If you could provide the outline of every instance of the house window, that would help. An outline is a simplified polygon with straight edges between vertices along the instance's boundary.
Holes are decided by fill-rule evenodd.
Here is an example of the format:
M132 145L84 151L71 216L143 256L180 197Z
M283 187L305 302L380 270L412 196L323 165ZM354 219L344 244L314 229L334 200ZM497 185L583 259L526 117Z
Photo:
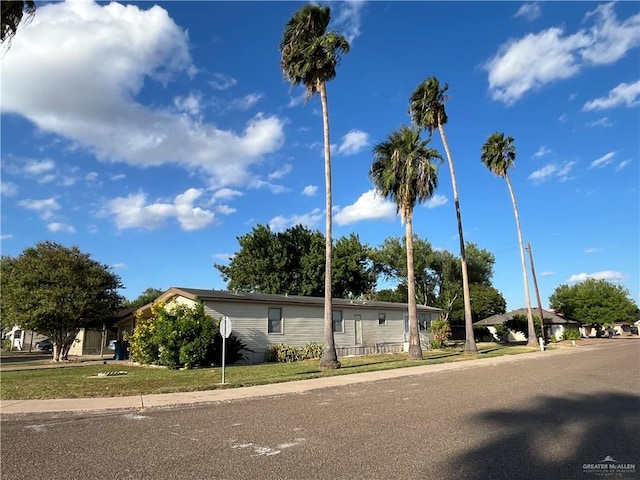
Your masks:
M334 310L333 313L333 329L334 333L344 333L344 325L343 320L342 311L338 310Z
M379 313L378 315L378 319L379 325L387 325L386 314L384 313Z
M283 325L282 312L281 308L268 308L268 334L283 334Z
M423 331L429 331L429 329L431 325L431 314L429 313L419 313L418 315L419 329Z

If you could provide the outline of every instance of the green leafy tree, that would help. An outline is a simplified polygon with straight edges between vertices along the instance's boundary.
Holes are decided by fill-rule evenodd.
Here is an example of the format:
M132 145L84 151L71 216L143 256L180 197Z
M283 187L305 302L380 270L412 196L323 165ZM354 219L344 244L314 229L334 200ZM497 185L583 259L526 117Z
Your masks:
M590 326L605 326L612 325L616 322L634 322L640 319L640 312L636 303L630 298L628 290L622 286L613 284L604 280L590 279L584 281L571 286L564 284L557 287L549 299L550 307L567 318L580 321Z
M326 83L336 77L336 68L340 61L342 55L349 52L350 46L345 37L334 31L326 32L330 19L330 7L307 4L298 10L287 23L279 49L281 53L281 68L285 77L293 86L305 85L308 99L319 92L321 99L324 141L326 203L325 236L325 261L324 324L325 350L320 362L320 369L334 369L340 367L336 351L333 331L332 310L332 202L330 140L329 119Z
M337 240L333 252L333 279L332 296L339 298L357 298L363 296L374 289L377 279L371 259L371 250L368 245L361 243L357 234L351 233L349 237L342 237Z
M404 287L405 293L401 296L406 297L406 290L408 283L408 276L406 248L406 238L390 237L383 241L382 245L372 251L372 255L376 272L382 275L385 279L398 281ZM418 302L424 305L435 305L434 286L434 280L430 272L431 265L435 254L430 243L414 234L413 239L415 291Z
M528 279L520 221L516 200L508 171L515 163L516 150L513 144L514 139L511 137L505 137L503 133L496 132L490 136L483 146L481 156L481 161L491 172L500 177L505 179L511 197L516 224L519 244L524 285L528 322L528 346L537 347L538 341L534 331L533 315L531 305Z
M444 128L448 120L444 104L449 99L445 92L449 89L447 83L441 88L438 79L434 77L430 77L420 84L410 97L410 114L414 123L420 127L427 130L431 136L434 130L438 129L442 140L448 162L451 177L459 239L460 257L465 325L465 353L477 353L477 348L474 337L468 274L462 221L456 176L453 160Z
M479 283L471 283L470 285L472 316L474 322L496 314L502 314L506 312L506 301L503 296L497 289L492 286ZM464 307L460 298L461 297L457 297L453 304L451 315L451 324L464 321Z
M163 291L157 288L149 287L144 291L135 299L130 301L128 300L124 302L124 307L133 308L138 308L153 302L161 295L162 295Z
M409 327L410 333L408 359L422 359L417 316L417 310L414 265L413 234L412 222L415 205L432 197L437 187L437 166L433 160L443 161L437 150L427 147L429 140L423 141L420 137L420 131L403 125L400 129L391 133L387 139L377 144L373 150L374 158L369 175L379 193L395 202L397 210L405 224L405 236L407 267L407 279L409 312Z
M0 262L0 272L2 280L2 294L0 300L0 313L3 325L18 325L22 328L38 332L51 338L54 345L53 356L54 361L67 359L68 352L81 328L97 327L115 320L115 312L121 307L123 300L117 290L123 287L119 277L111 271L110 267L91 259L90 254L82 253L76 246L69 248L53 242L46 241L27 248L17 257L3 256Z
M250 292L312 296L322 297L324 290L324 272L325 264L324 237L321 232L311 230L301 225L294 226L282 232L272 232L268 226L258 225L250 233L238 238L240 249L227 265L214 264L215 268L219 270L229 289ZM332 289L332 296L336 298L352 298L362 296L373 289L377 278L373 270L368 245L361 243L357 235L352 235L338 239L332 252L334 256L335 272Z
M1 19L0 40L3 44L6 40L9 44L12 38L14 37L21 22L30 20L35 15L36 9L36 3L33 1L20 1L12 0L10 1L3 1L1 4Z

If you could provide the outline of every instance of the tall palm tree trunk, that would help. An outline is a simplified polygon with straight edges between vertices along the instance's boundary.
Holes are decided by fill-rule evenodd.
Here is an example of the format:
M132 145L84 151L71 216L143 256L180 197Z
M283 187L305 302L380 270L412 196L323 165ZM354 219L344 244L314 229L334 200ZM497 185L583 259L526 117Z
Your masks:
M325 259L324 332L324 337L325 345L320 363L320 369L335 369L341 366L338 360L335 345L333 326L332 291L332 199L330 143L329 127L328 104L327 99L326 86L324 82L318 82L318 89L320 93L323 117L324 143L325 171L326 199L325 244Z
M463 295L465 319L465 353L477 353L477 348L474 336L473 327L473 322L471 310L470 296L468 275L465 244L460 209L457 183L454 166L447 139L442 123L439 120L439 130L447 158L451 176L457 222L459 236L461 264L463 287Z
M405 215L406 242L407 262L408 309L409 321L409 342L408 359L413 360L422 360L422 350L420 344L419 332L417 318L417 304L415 290L415 280L413 248L412 215Z
M529 285L525 259L524 248L518 210L514 193L508 173L505 172L505 177L512 201L517 229L519 244L524 282L526 307L527 307L528 340L527 346L533 347L537 347L539 344L536 336L530 298Z

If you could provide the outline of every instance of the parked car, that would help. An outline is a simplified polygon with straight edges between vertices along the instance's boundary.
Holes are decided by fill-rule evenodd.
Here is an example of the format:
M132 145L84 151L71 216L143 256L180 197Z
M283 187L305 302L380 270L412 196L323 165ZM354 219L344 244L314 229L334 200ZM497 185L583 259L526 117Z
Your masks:
M51 353L53 350L53 344L51 340L47 338L47 339L40 341L35 344L36 348L40 351Z

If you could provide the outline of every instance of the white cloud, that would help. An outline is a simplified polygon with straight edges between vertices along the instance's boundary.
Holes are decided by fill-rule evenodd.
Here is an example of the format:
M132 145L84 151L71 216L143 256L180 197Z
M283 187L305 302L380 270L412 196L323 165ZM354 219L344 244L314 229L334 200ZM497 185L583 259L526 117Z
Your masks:
M85 180L89 181L93 181L97 179L99 175L97 172L92 172L94 171L87 173L85 176Z
M610 91L607 97L600 97L585 103L583 107L583 111L600 110L613 108L621 106L628 107L633 107L640 104L640 79L634 83L621 83Z
M333 216L337 225L347 225L355 223L362 220L381 220L379 219L391 220L395 218L396 212L396 206L393 202L386 200L373 189L364 193L358 198L354 204L342 208L336 207L337 213Z
M49 159L46 159L41 161L35 160L29 160L26 164L23 169L24 173L33 176L38 176L55 169L55 162Z
M113 175L109 178L113 181L117 181L122 180L126 178L126 175L124 174L115 174L117 175Z
M114 269L123 269L128 268L128 265L126 263L122 263L116 263L110 266Z
M570 161L561 165L554 163L548 164L536 170L527 177L535 183L541 183L553 177L557 177L562 181L570 180L569 175L573 167L578 162L574 161Z
M608 127L612 127L613 125L614 124L610 121L608 117L603 117L599 119L588 123L587 122L587 126L593 127L597 126Z
M568 119L568 115L565 113L562 113L558 119L561 123L566 123L566 122Z
M279 169L267 175L268 180L274 180L283 178L285 176L291 172L293 168L291 164L287 163L286 163Z
M610 152L591 162L589 168L601 168L611 163L612 162L616 152Z
M0 240L4 240L13 238L13 234L4 234L0 235Z
M233 100L230 105L231 107L242 111L246 111L252 107L260 100L265 96L261 93L251 93L241 98Z
M50 232L55 233L75 233L76 231L75 227L71 225L63 223L56 222L52 222L52 223L47 224L47 228Z
M228 188L223 188L221 189L216 191L213 196L216 199L228 200L234 198L238 196L242 196L243 194L242 192Z
M288 109L299 105L303 103L306 99L306 90L294 97L290 97L290 101L287 105Z
M640 37L637 33L640 26L640 12L620 22L616 17L613 2L599 6L584 17L593 24L572 34L566 34L563 27L552 27L537 33L528 34L520 39L512 40L500 46L498 52L483 65L484 69L488 72L489 88L492 98L511 106L530 90L537 90L549 83L576 76L583 68L615 63L631 49L640 45Z
M174 98L174 104L178 110L189 114L195 116L199 114L201 110L201 95L196 93L190 93L186 96L178 96Z
M60 206L54 197L46 199L40 200L25 199L18 202L18 205L26 209L33 210L39 212L40 216L44 221L53 217L56 211L60 210Z
M238 210L234 208L227 205L221 204L215 206L215 211L223 215L229 215L234 213Z
M540 277L544 277L551 276L555 275L555 272L551 271L544 271L539 274Z
M448 203L448 198L444 195L439 194L435 194L429 199L425 202L424 201L424 206L429 209L436 208L444 205Z
M225 90L237 84L237 80L234 78L228 75L220 73L214 73L211 75L212 79L208 82L210 86L216 90Z
M590 274L582 273L571 275L567 282L568 283L577 283L582 282L590 278L597 280L605 280L614 283L619 283L624 281L628 276L618 271L602 271Z
M356 154L369 144L369 137L367 133L356 129L353 129L346 134L342 137L342 141L337 150L337 153L341 154L350 155Z
M2 111L22 115L43 131L56 134L88 149L102 161L123 162L138 166L173 164L208 175L212 186L240 185L250 182L250 167L261 161L263 156L280 148L284 139L284 121L278 117L258 114L247 121L243 132L226 130L175 111L175 105L145 105L136 100L144 85L152 81L167 83L175 77L192 75L195 69L190 56L188 36L159 5L143 10L133 5L124 6L115 2L101 6L91 2L48 3L38 8L38 13L13 41L12 46L3 59ZM217 88L230 87L234 79L216 74L213 80ZM190 101L182 100L181 106L195 112L197 108L194 97ZM52 43L51 38L66 39Z
M540 5L536 2L532 3L526 3L522 5L514 15L514 17L523 17L528 20L531 21L536 19L540 16L541 12Z
M631 161L632 160L624 160L623 162L622 160L616 168L615 171L619 171L626 167Z
M585 254L591 254L599 252L601 250L600 248L590 247L591 248L586 248L584 251Z
M300 224L309 228L313 228L317 226L324 216L322 212L318 207L311 212L299 215L284 216L280 215L273 218L268 222L269 227L274 231L283 231L290 227Z
M16 195L18 191L18 186L11 182L0 182L0 194L6 196L12 196Z
M537 158L547 155L552 152L550 149L543 145L538 150L533 156Z
M366 2L363 0L351 0L349 1L336 3L333 7L332 15L334 24L329 28L337 30L346 37L350 44L361 34L361 12Z
M270 190L274 194L280 194L285 193L290 191L290 189L282 185L277 184L259 179L253 179L249 185L249 188L256 189L266 188Z
M204 229L214 221L214 213L193 205L202 194L202 190L191 188L176 196L173 203L157 203L147 204L146 196L142 193L116 198L108 202L106 209L109 214L114 215L114 220L119 230L130 228L144 228L150 230L162 227L169 218L176 218L184 230L191 231Z
M236 254L224 253L217 253L212 255L213 258L216 259L220 260L227 261L231 260L235 255Z
M317 193L318 189L318 186L314 185L309 185L305 186L302 192L303 195L309 196L313 196Z

